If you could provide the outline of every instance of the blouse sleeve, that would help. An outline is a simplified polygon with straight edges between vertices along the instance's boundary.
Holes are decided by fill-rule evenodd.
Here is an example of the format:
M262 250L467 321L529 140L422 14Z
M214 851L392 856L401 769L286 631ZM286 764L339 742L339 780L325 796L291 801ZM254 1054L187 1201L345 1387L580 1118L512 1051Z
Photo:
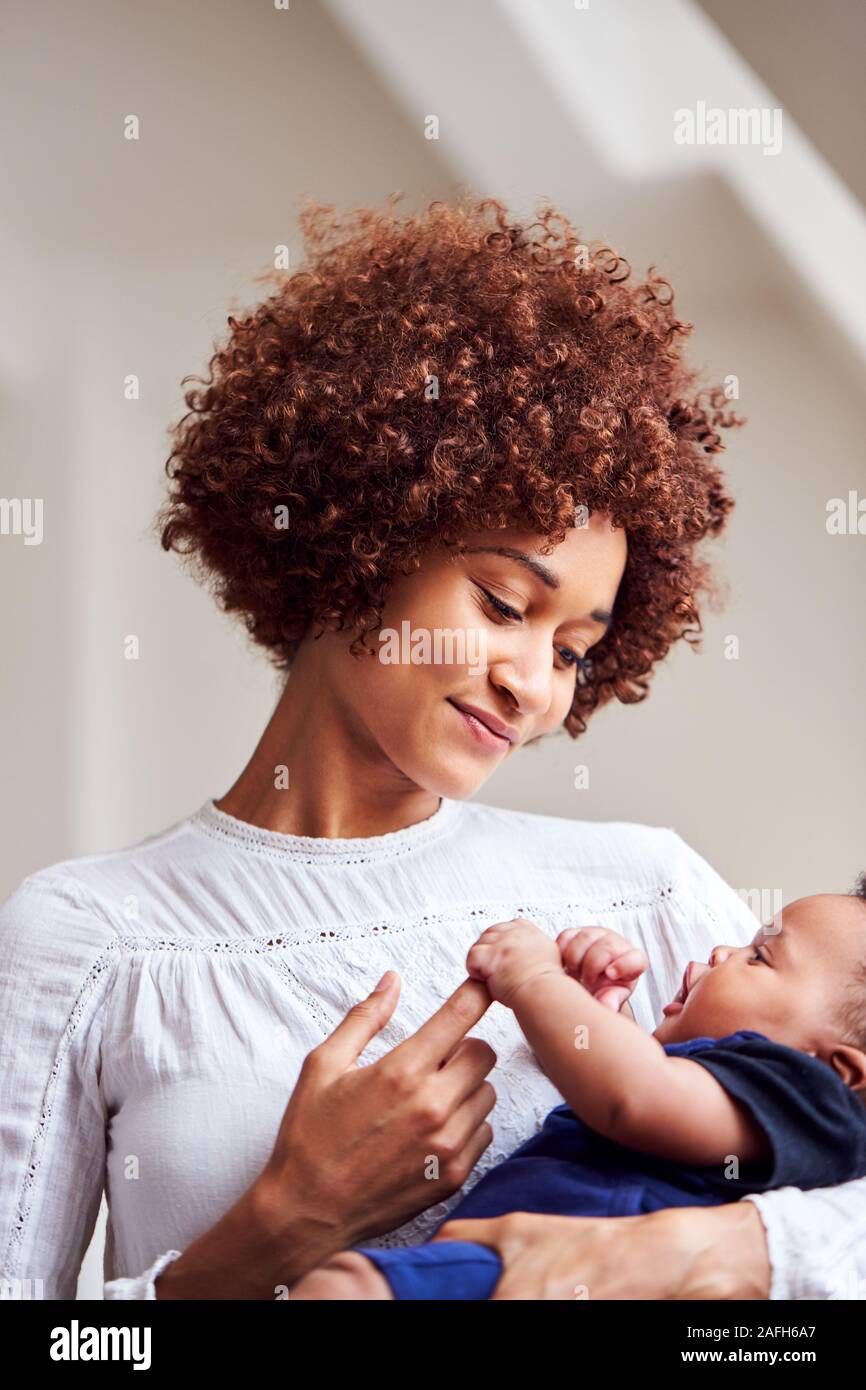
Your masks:
M742 1197L757 1206L766 1234L771 1271L770 1299L775 1300L866 1300L866 1181L865 1177L841 1184L805 1191L790 1186Z
M117 934L108 922L82 907L73 888L44 871L25 880L0 908L0 1263L7 1297L74 1299L80 1266L94 1229L104 1185L106 1116L100 1081L100 1055L103 1012L117 954ZM158 1261L138 1278L113 1281L106 1289L106 1297L153 1298ZM164 1263L179 1252L166 1252Z
M104 1298L116 1300L156 1300L155 1282L167 1264L179 1257L182 1252L175 1250L171 1250L160 1255L146 1271L140 1275L132 1277L120 1277L106 1283L104 1287Z

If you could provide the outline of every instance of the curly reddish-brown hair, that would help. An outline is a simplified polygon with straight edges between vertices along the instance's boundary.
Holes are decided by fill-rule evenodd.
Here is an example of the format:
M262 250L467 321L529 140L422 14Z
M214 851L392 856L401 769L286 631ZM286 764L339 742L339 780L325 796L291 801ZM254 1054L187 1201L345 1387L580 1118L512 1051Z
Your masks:
M613 697L629 703L645 698L650 671L679 637L697 643L702 629L695 596L713 587L698 542L721 531L733 503L711 456L722 450L719 429L743 422L726 412L719 388L696 389L697 375L682 359L682 341L693 327L675 318L670 284L650 271L645 282L632 283L629 265L607 246L583 243L566 217L547 205L529 225L512 219L500 201L433 201L422 215L396 217L393 196L386 212L357 208L341 221L330 207L310 202L301 213L307 268L259 276L276 290L246 317L228 317L229 333L210 360L208 377L183 397L190 411L171 430L169 499L157 520L163 547L191 556L225 610L238 613L279 670L286 671L310 624L353 631L352 650L378 627L390 580L417 567L425 547L437 541L457 546L465 531L521 525L547 537L543 553L565 538L580 503L627 529L628 555L610 629L592 651L591 676L577 687L565 727L573 737L585 729L587 715Z

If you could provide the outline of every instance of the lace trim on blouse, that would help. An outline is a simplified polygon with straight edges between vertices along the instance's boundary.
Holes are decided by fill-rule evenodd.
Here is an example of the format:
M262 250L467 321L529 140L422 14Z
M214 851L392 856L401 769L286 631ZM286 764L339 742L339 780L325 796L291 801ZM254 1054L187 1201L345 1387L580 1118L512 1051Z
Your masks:
M239 819L217 808L213 799L209 799L189 818L191 823L213 838L231 841L257 853L303 863L325 862L351 865L395 858L434 841L457 824L463 812L464 804L456 800L441 797L438 809L427 819L397 830L372 837L351 837L340 839L297 835L269 830Z
M312 923L283 932L279 935L243 936L212 940L140 935L118 936L106 945L101 961L112 951L175 951L212 954L265 954L285 948L314 942L351 941L386 935L390 936L473 919L488 921L507 921L517 917L533 919L536 914L547 920L573 925L576 915L624 912L648 907L682 896L677 884L670 883L644 892L615 898L570 900L535 898L515 907L513 899L474 899L475 907L452 906L443 911L430 909L407 921L401 918L349 921L323 929ZM705 911L717 921L717 915L702 901Z

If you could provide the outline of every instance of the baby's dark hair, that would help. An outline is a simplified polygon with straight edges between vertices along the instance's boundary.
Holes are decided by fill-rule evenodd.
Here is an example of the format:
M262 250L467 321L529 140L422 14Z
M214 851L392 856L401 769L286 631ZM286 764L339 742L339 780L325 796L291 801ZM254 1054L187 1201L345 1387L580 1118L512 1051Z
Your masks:
M866 1052L866 948L864 953L855 971L851 986L840 1011L839 1020L845 1031L843 1037L843 1042ZM849 895L862 901L866 910L866 870L859 875Z

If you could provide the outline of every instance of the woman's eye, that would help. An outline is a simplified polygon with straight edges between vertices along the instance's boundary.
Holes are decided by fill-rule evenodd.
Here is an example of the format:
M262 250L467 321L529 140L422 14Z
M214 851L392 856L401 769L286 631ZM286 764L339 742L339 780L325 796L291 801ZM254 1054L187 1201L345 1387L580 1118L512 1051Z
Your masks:
M754 945L752 960L756 960L756 959L762 963L765 963L763 958L760 952L760 948Z
M576 670L578 684L585 684L590 680L592 664L590 659L565 646L556 649L558 653L565 663L566 668L572 668ZM500 599L482 585L477 585L480 591L497 614L507 621L523 622L523 614Z
M592 677L592 662L590 658L582 655L568 648L559 648L559 653L565 662L567 669L574 669L576 673L576 680L578 685L587 685Z
M560 646L557 650L558 654L565 663L566 668L575 670L579 673L582 671L585 659L580 654L569 648Z
M482 592L496 611L502 616L511 620L522 621L522 614L505 603L485 588L479 586Z

